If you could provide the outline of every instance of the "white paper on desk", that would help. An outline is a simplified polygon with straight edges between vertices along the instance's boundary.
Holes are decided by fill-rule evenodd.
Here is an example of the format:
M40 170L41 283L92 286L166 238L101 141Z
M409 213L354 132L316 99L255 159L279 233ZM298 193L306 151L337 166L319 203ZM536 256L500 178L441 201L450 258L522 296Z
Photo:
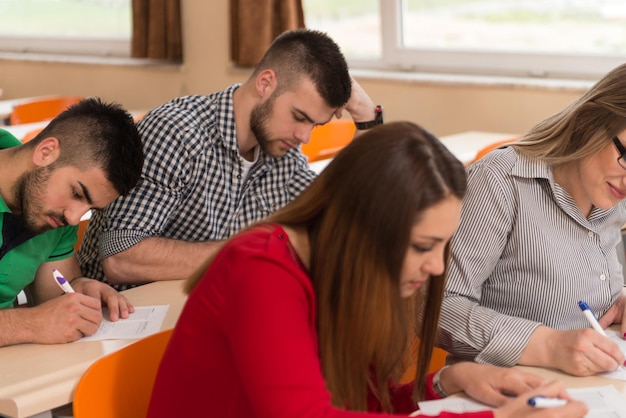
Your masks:
M590 408L585 418L626 418L626 411L623 410L626 403L626 399L611 385L597 387L579 388L567 389L568 394L574 399L585 403ZM438 414L444 411L461 413L464 412L474 412L493 408L476 401L467 398L455 397L438 400L419 402L420 413L433 415Z
M149 306L135 307L135 312L131 314L125 319L120 319L114 323L109 320L109 313L107 308L103 308L103 320L98 330L93 335L81 338L77 341L93 341L111 339L129 339L142 338L160 331L165 315L170 305L157 305L155 306Z
M621 338L620 333L614 330L609 330L605 330L607 337L616 343L619 347L622 352L626 355L626 341ZM601 376L621 380L626 381L626 368L622 367L613 372L609 372L600 374Z

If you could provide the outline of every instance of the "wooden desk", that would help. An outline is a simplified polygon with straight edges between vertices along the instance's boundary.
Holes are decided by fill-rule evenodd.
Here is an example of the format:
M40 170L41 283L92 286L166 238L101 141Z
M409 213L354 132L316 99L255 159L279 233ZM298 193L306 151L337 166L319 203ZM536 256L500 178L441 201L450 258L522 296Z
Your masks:
M74 390L81 376L92 363L101 357L131 343L132 339L110 340L51 345L27 344L17 345L0 348L0 415L16 418L29 417L61 406L72 402ZM137 287L123 292L134 305L138 306L170 304L161 329L173 328L187 299L182 290L183 281L164 281Z
M467 165L471 163L479 150L497 141L515 137L515 134L505 133L486 132L474 131L469 131L456 134L440 137L441 142L464 164ZM310 168L318 174L328 165L331 159L316 161L310 164Z
M516 366L517 369L540 376L549 381L554 380L558 380L562 382L566 388L576 388L612 385L624 396L626 405L626 381L612 379L597 375L598 376L580 377L572 376L559 371L545 369L537 367L521 366Z
M465 165L471 163L479 150L497 141L515 137L520 135L505 133L483 132L478 131L469 131L456 134L440 137L441 142Z

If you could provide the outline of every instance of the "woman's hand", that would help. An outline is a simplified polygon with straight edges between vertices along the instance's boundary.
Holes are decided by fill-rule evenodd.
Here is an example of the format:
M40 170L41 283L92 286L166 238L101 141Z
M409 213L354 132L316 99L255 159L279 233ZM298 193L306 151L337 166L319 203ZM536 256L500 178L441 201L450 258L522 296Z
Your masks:
M519 360L519 365L524 365L555 368L576 376L589 376L603 372L616 370L618 366L624 364L624 355L617 344L591 328L587 328L568 330L558 330L543 326L539 326L532 334Z
M584 403L577 401L571 399L560 382L554 381L548 384L510 400L503 406L494 411L494 418L524 418L528 417L537 418L583 418L589 410ZM541 408L536 408L529 406L528 401L532 396L541 396L564 399L568 401L566 405L561 407Z
M511 368L506 368L469 362L461 362L446 368L440 375L440 382L443 388L448 394L463 391L469 396L488 405L497 406L503 405L511 400L511 396L516 396L536 388L545 383L543 379L535 375Z

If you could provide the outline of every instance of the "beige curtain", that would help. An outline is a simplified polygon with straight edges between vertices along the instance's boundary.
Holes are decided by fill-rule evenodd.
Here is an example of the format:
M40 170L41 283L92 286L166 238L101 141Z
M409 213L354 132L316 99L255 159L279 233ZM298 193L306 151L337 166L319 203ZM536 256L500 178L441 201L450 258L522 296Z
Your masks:
M182 44L180 6L180 0L132 0L133 27L131 56L135 58L142 58L161 59L173 61L182 61Z
M231 12L231 58L236 65L243 66L256 66L275 37L287 30L305 27L301 0L230 0Z

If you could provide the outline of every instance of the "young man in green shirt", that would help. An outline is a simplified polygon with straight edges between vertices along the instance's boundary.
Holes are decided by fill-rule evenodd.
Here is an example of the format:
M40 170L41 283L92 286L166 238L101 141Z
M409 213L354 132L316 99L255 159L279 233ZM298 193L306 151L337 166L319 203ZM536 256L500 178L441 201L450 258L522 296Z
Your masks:
M106 304L110 311L110 320L127 317L134 309L125 298L106 284L83 277L74 253L74 245L77 239L77 226L82 216L91 209L103 208L119 196L127 194L139 180L143 161L142 145L131 115L118 105L104 103L98 99L87 99L71 107L51 121L41 133L24 145L8 132L0 131L0 346L22 343L64 343L92 334L97 330L102 319L102 305ZM52 275L53 268L59 270L71 284L76 293L64 294ZM16 297L24 288L31 297L29 307L15 307Z

